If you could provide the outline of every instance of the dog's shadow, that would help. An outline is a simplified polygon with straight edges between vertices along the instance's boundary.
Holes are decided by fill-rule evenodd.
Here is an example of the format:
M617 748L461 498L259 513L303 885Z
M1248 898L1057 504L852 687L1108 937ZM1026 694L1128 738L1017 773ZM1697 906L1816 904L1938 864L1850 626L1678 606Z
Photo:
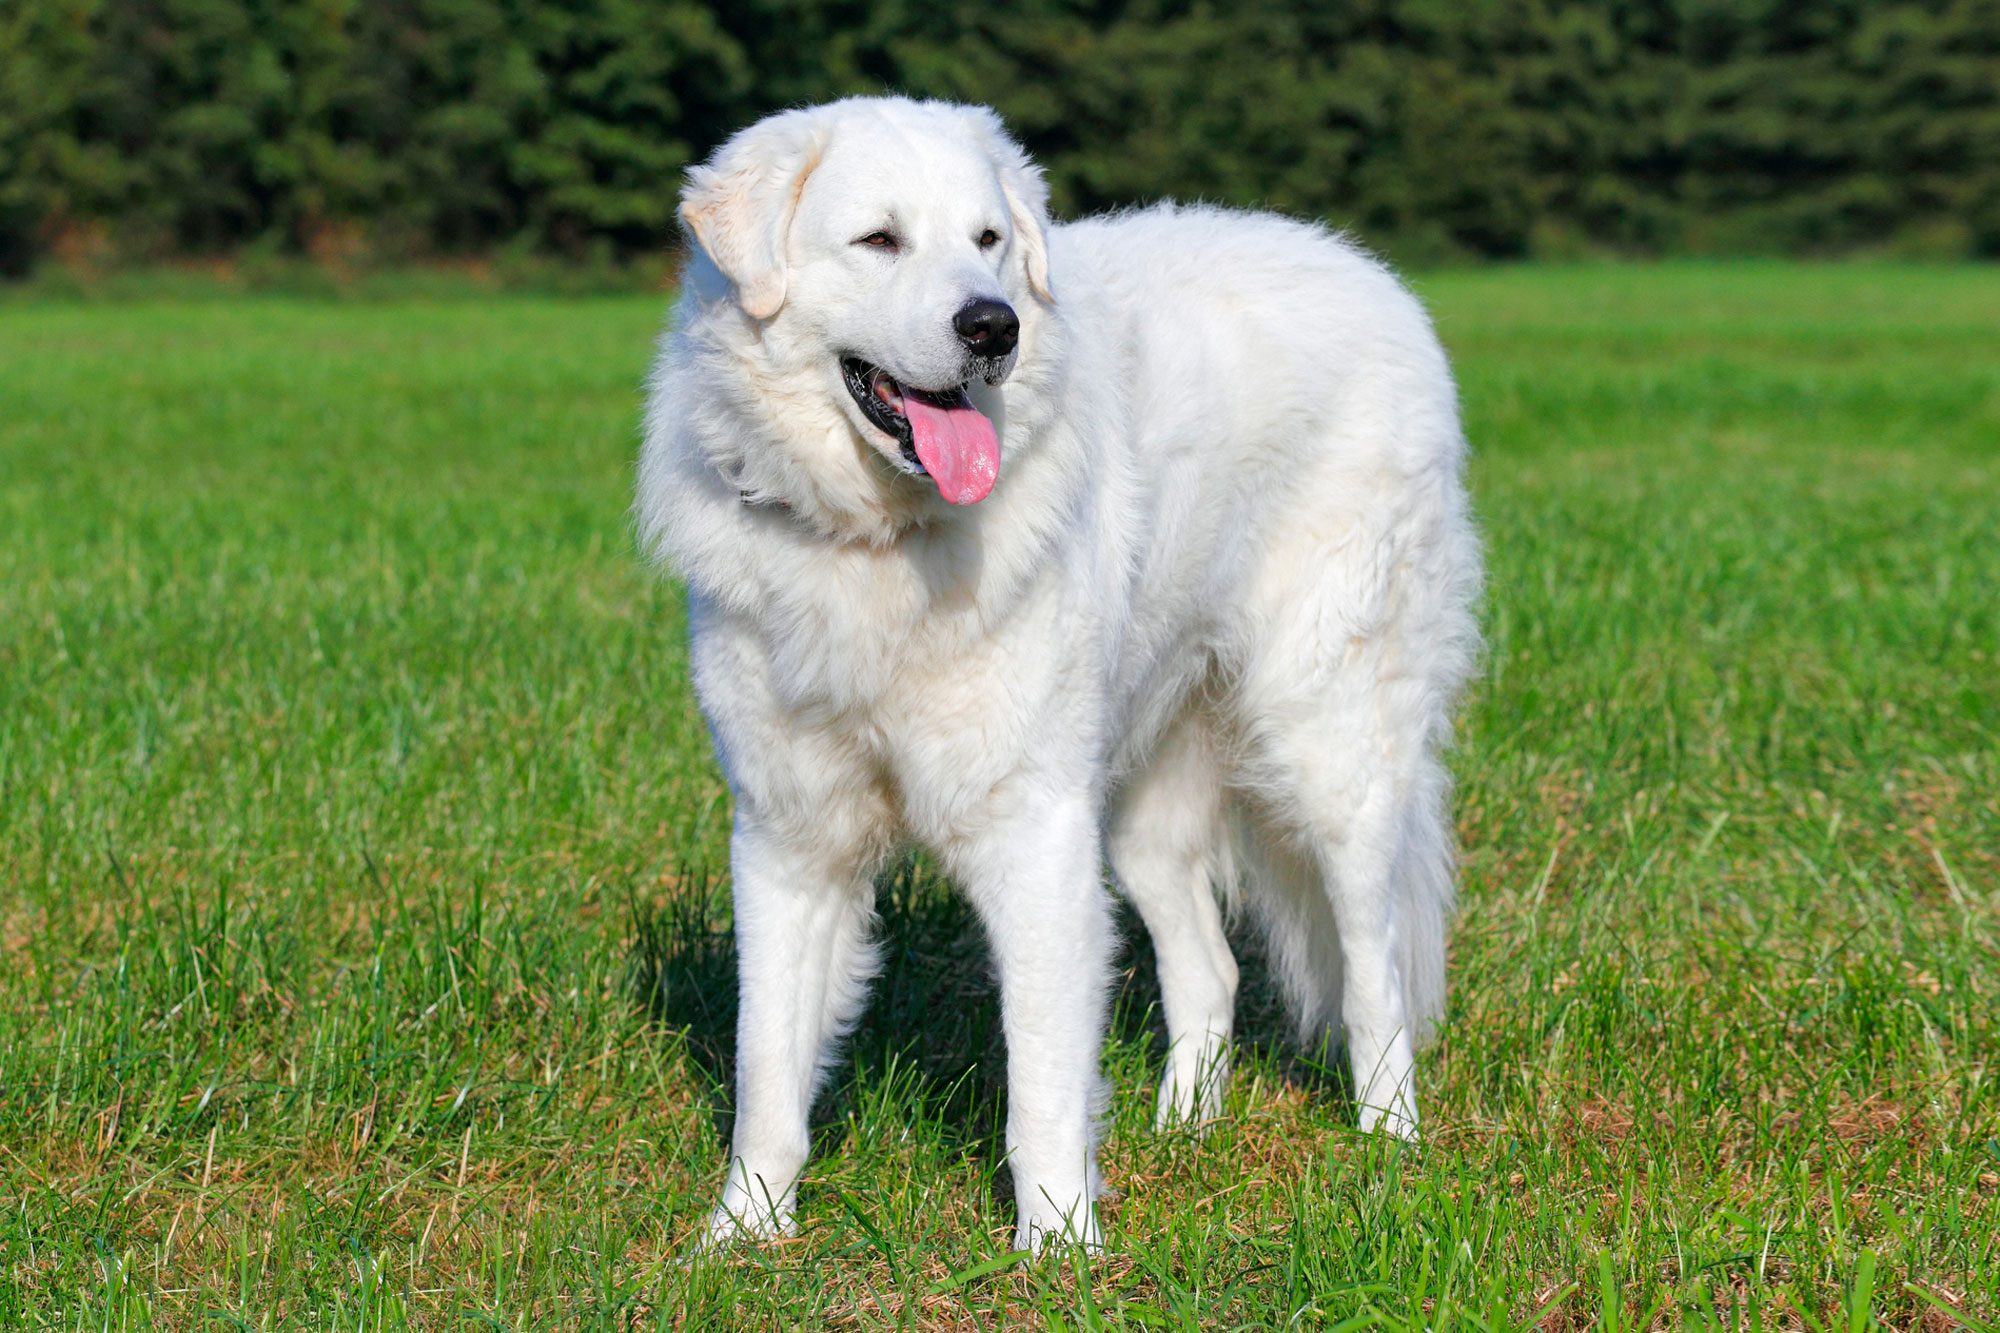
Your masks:
M1006 1055L998 988L984 931L968 903L918 855L900 859L877 879L878 942L883 964L871 988L871 999L815 1106L814 1127L844 1120L856 1112L871 1083L892 1070L910 1079L954 1147L1002 1159ZM723 888L711 875L683 875L680 891L662 907L635 904L628 970L634 997L655 1020L681 1037L690 1058L707 1083L718 1137L727 1144L733 1117L737 999L736 957ZM1322 1095L1343 1100L1352 1092L1342 1062L1301 1048L1255 931L1233 924L1228 936L1239 963L1236 1034L1239 1062L1254 1062ZM1120 946L1114 982L1112 1032L1116 1041L1148 1048L1156 1075L1167 1046L1153 946L1135 913L1120 900L1118 911Z

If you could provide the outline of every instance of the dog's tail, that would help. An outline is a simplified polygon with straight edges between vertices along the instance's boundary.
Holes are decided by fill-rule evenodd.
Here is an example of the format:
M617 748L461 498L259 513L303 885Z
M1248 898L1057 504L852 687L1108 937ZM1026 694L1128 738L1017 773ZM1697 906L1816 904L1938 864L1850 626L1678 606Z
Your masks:
M1446 932L1455 899L1457 849L1451 810L1449 779L1442 765L1432 760L1421 765L1417 785L1405 805L1392 881L1397 903L1399 964L1414 1044L1426 1043L1444 1015L1446 999Z

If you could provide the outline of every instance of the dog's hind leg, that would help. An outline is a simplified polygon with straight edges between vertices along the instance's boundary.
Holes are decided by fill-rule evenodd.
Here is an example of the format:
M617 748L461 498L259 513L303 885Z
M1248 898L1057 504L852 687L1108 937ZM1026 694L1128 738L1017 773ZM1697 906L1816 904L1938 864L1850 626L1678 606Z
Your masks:
M1331 926L1337 945L1316 939L1290 942L1296 957L1339 951L1338 1014L1353 1072L1361 1126L1413 1138L1418 1127L1413 1051L1442 1009L1445 919L1452 891L1452 836L1440 750L1449 732L1449 704L1469 658L1472 633L1464 605L1472 578L1452 563L1472 553L1447 530L1413 533L1382 525L1394 511L1341 522L1324 514L1278 542L1251 601L1247 651L1234 681L1246 763L1238 776L1267 814L1275 861L1290 858L1318 874L1327 911L1294 913L1308 932Z
M1403 919L1393 878L1397 816L1395 793L1385 780L1366 787L1337 835L1317 839L1314 851L1321 867L1341 946L1343 977L1341 992L1342 1022L1354 1079L1360 1126L1364 1131L1379 1128L1398 1137L1415 1138L1418 1120L1414 1074L1415 1020L1409 1009L1403 974Z
M1309 1047L1338 1033L1344 1036L1362 1127L1414 1138L1418 1120L1414 1076L1415 1043L1436 1014L1430 1011L1442 970L1443 904L1420 900L1434 886L1409 883L1406 871L1407 786L1389 766L1369 763L1368 751L1380 752L1380 736L1336 727L1300 729L1327 749L1310 758L1301 746L1285 744L1287 777L1264 772L1257 831L1263 844L1252 853L1251 891Z
M1223 816L1222 772L1209 727L1192 705L1165 735L1147 766L1132 778L1111 815L1108 851L1113 872L1123 894L1137 909L1152 940L1157 961L1169 1041L1167 1064L1158 1092L1156 1125L1163 1127L1176 1121L1198 1123L1218 1116L1226 1083L1238 970L1225 935L1214 879L1224 873L1228 842Z

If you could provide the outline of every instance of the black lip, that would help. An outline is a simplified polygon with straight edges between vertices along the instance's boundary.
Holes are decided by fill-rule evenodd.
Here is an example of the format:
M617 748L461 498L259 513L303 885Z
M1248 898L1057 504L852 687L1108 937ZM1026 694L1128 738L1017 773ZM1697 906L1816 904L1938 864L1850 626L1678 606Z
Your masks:
M840 361L844 382L852 398L869 423L899 442L903 460L908 467L919 473L925 472L915 452L911 427L906 417L894 411L874 393L871 382L877 368L855 357L843 356Z
M878 397L873 390L872 381L876 374L883 374L906 397L913 397L943 407L960 407L970 405L964 385L957 385L943 392L915 389L858 357L843 355L840 362L844 383L859 409L870 424L898 441L903 462L910 471L920 475L928 475L915 450L912 429L906 416L896 411Z

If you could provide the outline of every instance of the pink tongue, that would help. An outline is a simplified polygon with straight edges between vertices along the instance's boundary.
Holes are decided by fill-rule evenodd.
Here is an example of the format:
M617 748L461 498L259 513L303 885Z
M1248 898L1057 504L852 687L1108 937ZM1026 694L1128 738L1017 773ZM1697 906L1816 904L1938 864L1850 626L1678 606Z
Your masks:
M961 398L957 406L940 406L906 393L902 405L912 430L915 452L948 504L963 505L980 502L990 493L996 481L1000 455L996 431L991 421Z

